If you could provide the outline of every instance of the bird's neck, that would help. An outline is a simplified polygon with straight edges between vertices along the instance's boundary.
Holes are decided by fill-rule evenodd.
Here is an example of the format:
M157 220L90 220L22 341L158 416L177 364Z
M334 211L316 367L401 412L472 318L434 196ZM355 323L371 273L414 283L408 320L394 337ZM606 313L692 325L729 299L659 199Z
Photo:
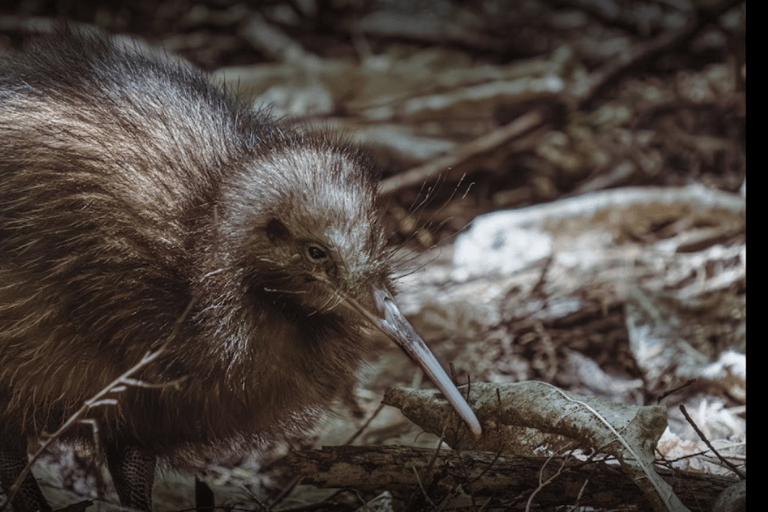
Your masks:
M311 404L329 405L337 395L340 389L351 386L354 380L354 372L366 350L367 345L364 335L355 327L350 328L336 313L311 311L304 308L294 295L279 292L246 278L243 272L231 268L207 275L196 294L200 301L196 318L203 339L216 339L217 344L201 343L200 347L208 353L194 360L207 361L208 371L214 371L223 375L227 384L226 388L234 393L243 393L243 399L247 402L281 403L286 405L285 410L296 410Z

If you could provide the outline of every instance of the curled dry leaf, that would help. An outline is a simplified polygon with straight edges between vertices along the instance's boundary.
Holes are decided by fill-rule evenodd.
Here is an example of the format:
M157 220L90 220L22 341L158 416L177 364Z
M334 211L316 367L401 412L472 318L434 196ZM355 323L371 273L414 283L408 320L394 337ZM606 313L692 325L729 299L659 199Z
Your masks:
M454 449L511 453L507 446L519 451L526 442L531 452L539 440L551 447L562 447L566 438L598 451L616 456L623 468L642 490L656 510L687 510L672 491L671 487L655 473L653 467L654 449L667 424L667 412L664 406L633 406L602 401L597 399L566 392L543 382L523 382L508 384L472 383L467 399L483 425L484 433L482 437L474 437L450 410L450 405L434 391L397 388L390 388L385 395L384 403L398 407L409 418L427 431L440 435L445 432L444 440ZM520 443L521 431L525 442Z

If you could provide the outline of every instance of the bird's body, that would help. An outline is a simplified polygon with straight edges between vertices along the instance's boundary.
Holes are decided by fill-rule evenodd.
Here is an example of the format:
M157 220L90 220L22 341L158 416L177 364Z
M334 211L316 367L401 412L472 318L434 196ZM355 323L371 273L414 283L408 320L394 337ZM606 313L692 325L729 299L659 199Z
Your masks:
M134 497L136 483L121 481L121 464L133 457L184 464L234 449L250 448L306 427L352 383L357 365L370 349L371 316L386 317L390 312L391 273L376 204L376 182L369 159L359 149L327 134L298 131L249 108L182 63L99 38L62 34L0 65L0 441L0 483L9 485L11 459L25 452L27 439L55 430L88 399L171 337L163 356L134 377L159 387L129 387L114 404L91 409L88 416L96 420L121 500L127 505L150 508L145 496ZM77 425L67 436L91 439L91 427ZM19 512L30 506L18 501Z

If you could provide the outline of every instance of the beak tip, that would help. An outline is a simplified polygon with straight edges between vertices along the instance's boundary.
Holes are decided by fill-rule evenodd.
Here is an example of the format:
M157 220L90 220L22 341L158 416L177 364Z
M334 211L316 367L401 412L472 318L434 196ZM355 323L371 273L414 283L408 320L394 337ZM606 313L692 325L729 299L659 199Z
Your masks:
M464 416L463 418L465 423L469 428L475 437L479 437L483 434L483 430L479 421L475 415L471 412L471 416Z

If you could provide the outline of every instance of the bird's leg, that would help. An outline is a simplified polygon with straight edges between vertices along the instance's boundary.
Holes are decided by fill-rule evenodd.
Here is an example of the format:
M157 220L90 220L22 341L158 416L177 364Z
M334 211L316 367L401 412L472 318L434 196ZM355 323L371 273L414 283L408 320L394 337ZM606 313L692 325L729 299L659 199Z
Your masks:
M0 451L0 484L7 499L12 485L28 463L25 442L8 443L4 441ZM33 474L30 472L23 481L9 509L16 512L48 512L52 510L42 493Z
M107 464L122 506L144 511L151 511L152 491L156 462L156 457L136 446L123 446L117 447L113 445L107 448L106 452Z

